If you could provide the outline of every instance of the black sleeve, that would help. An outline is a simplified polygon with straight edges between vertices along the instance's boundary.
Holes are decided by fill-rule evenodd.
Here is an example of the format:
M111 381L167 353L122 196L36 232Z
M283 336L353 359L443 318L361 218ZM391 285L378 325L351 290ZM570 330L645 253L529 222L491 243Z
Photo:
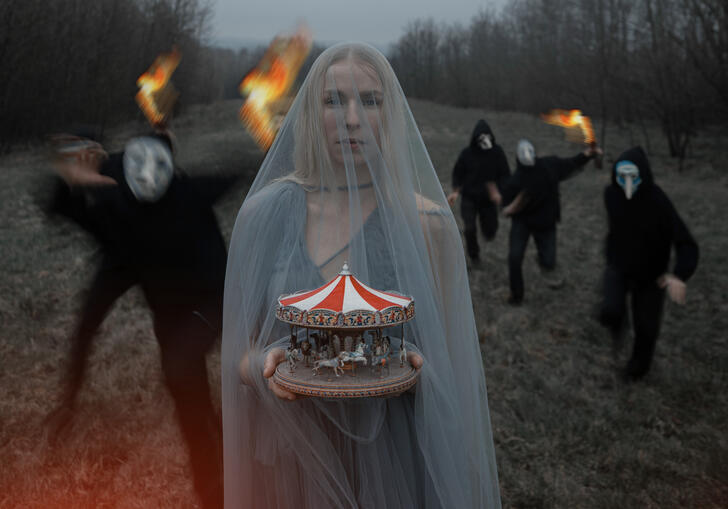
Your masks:
M90 233L99 240L105 237L105 232L114 229L109 220L111 212L114 207L113 203L119 192L119 185L113 186L80 186L70 187L59 175L52 175L45 179L37 191L39 206L47 214L53 216L61 216L71 220ZM122 153L111 153L99 173L112 178L118 183L123 179Z
M501 193L505 190L507 183L511 176L509 164L506 156L504 152L499 145L499 161L497 171L497 178L496 183L498 188Z
M693 274L697 267L699 256L699 249L697 243L677 212L669 201L672 220L673 243L675 248L676 258L673 274L681 280L686 282Z
M86 230L92 233L96 233L96 226L93 221L91 216L88 212L87 199L87 195L88 191L82 188L71 188L59 177L55 176L50 178L45 182L38 198L39 204L46 214L62 216L73 221Z
M522 177L520 172L517 170L506 182L503 187L502 198L502 205L506 206L514 200L518 194L522 191L523 187Z
M466 169L463 152L461 152L457 160L453 169L452 182L452 189L458 189L462 187L464 181Z
M574 175L584 168L584 166L591 158L581 153L576 156L571 158L553 158L554 165L559 181L564 180Z

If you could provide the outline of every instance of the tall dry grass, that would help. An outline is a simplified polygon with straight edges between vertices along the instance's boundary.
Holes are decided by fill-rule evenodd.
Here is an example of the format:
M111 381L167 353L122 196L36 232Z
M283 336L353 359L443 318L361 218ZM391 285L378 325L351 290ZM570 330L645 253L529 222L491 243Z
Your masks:
M526 300L520 308L509 308L506 260L509 223L503 219L495 241L484 246L484 266L469 275L481 340L504 508L721 507L728 505L728 445L724 426L728 419L728 224L727 134L708 131L697 138L686 170L680 175L655 129L651 135L651 158L657 182L667 191L701 246L700 268L688 286L688 304L683 308L667 303L653 370L643 383L624 384L617 374L628 352L613 357L608 337L593 319L601 270L605 217L601 195L608 173L591 168L561 186L563 213L558 239L559 264L566 278L566 287L554 292L541 283L531 244L524 265ZM48 220L33 199L49 170L41 152L21 149L0 159L0 288L0 508L177 508L196 507L185 450L173 416L173 404L162 383L157 346L152 334L150 316L139 291L131 291L117 303L96 340L73 428L58 445L50 445L41 422L58 400L58 385L67 356L67 340L96 258L94 244L74 226ZM236 121L237 101L196 108L175 122L180 144L179 162L191 173L239 172L246 180L226 195L215 210L228 239L238 207L262 157ZM486 116L512 162L517 139L529 137L542 154L570 155L579 149L563 141L560 131L528 115L463 110L415 101L411 105L443 185L449 191L450 169L478 117ZM641 131L609 127L604 168L621 150L643 141ZM116 148L144 126L129 124L116 128L107 143ZM219 352L209 358L215 394L219 394Z

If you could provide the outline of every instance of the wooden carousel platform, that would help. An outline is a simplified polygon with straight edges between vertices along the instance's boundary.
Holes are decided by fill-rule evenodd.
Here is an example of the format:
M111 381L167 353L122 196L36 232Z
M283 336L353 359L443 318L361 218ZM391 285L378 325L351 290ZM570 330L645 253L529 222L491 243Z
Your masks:
M326 398L356 398L385 396L389 394L394 394L407 390L416 383L419 372L406 362L402 368L392 355L389 373L385 367L381 378L378 369L372 372L370 366L358 366L355 372L350 369L345 369L344 374L337 377L330 368L322 368L317 376L311 367L306 367L303 362L299 363L292 374L286 362L279 364L273 378L276 383L288 391L298 394Z

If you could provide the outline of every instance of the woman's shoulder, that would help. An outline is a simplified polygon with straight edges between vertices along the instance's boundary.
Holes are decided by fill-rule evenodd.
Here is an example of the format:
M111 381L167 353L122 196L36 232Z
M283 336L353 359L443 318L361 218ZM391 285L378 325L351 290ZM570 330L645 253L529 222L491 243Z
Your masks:
M450 214L450 209L425 196L415 192L415 196L418 212L420 215L431 216L442 216Z
M257 190L248 194L245 199L241 208L241 212L252 213L266 209L272 205L279 205L287 200L290 202L303 197L304 190L298 183L288 180L277 180L269 183Z
M268 228L286 218L302 216L302 207L305 207L304 191L300 185L294 182L281 180L271 182L257 190L248 193L238 213L237 221L242 225L256 224L261 227Z
M424 231L439 236L446 235L446 232L457 228L449 206L444 206L437 202L418 193L416 193L417 208L421 226Z

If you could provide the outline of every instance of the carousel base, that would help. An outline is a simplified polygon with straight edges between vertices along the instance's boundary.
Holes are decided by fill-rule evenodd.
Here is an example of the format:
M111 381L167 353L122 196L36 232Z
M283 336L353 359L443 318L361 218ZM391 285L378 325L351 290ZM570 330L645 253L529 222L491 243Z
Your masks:
M357 367L355 371L346 366L343 375L335 376L331 368L321 368L317 376L311 367L306 367L303 362L299 363L292 373L286 362L279 364L273 376L274 381L283 388L293 393L310 396L326 398L354 398L377 397L400 393L410 388L416 383L419 372L408 363L401 367L392 357L389 371L385 367L380 375L379 368L373 371L369 366Z

